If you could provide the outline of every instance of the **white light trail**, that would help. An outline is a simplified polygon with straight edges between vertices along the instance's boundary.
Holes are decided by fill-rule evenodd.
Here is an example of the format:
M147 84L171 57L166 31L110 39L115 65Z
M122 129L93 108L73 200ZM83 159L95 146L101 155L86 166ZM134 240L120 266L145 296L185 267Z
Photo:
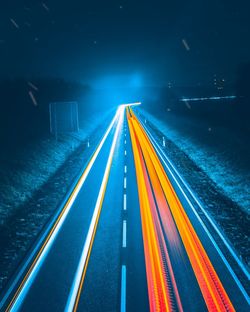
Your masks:
M109 173L113 157L115 148L117 141L118 135L120 131L123 119L124 111L124 107L120 106L118 109L118 122L110 151L103 178L102 182L96 203L89 228L85 243L82 252L81 256L72 285L71 289L66 306L64 311L67 312L73 311L76 301L77 296L81 282L83 272L86 264L87 258L88 253L91 246L91 243L93 239L93 235L95 231L95 227L102 204L102 200L104 195L107 182L108 181Z
M24 282L20 290L16 295L16 297L11 306L10 311L14 312L19 310L23 301L35 278L39 270L51 248L65 220L76 198L79 193L81 188L85 181L96 159L110 132L116 121L119 117L119 123L121 119L121 108L119 108L116 113L108 128L99 145L86 168L83 174L80 178L77 184L65 206L59 218L59 220L55 227L52 231L48 240L45 245L42 246L42 251L34 264L34 266ZM13 289L15 285L11 285L10 289L7 292L0 305L0 307L3 306L5 301Z

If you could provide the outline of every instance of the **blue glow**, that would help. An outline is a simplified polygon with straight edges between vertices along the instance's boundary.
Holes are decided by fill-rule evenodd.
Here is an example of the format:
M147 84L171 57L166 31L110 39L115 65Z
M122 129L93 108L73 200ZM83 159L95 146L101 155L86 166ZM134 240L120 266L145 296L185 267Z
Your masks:
M110 89L131 88L139 88L143 86L144 79L140 73L131 73L127 74L115 74L105 75L101 76L93 81L92 82L93 87L99 89Z
M142 87L142 77L138 74L134 74L131 79L131 87L137 88Z

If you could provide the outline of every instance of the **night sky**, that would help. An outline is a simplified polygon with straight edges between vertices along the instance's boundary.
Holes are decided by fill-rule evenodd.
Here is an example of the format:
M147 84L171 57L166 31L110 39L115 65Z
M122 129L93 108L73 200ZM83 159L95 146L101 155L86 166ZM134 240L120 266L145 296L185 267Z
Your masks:
M192 85L199 83L209 83L213 78L214 74L220 75L229 81L234 80L236 71L239 64L250 61L250 1L220 0L165 0L161 1L121 0L98 0L85 1L81 0L48 0L44 1L32 0L9 0L0 2L0 77L4 79L16 77L60 77L71 80L78 80L89 83L102 84L106 76L110 77L110 81L119 77L120 83L126 83L128 77L136 83L142 83L146 85L162 85L172 81L178 84Z

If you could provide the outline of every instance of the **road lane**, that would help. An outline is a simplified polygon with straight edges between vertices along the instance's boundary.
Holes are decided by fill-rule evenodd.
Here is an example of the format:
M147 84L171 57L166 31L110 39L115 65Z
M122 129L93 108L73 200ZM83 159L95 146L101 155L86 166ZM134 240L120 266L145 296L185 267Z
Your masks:
M250 303L249 292L250 294L250 274L249 272L230 245L220 228L215 223L192 189L189 186L187 181L185 181L173 163L174 160L171 160L167 157L159 143L156 136L155 137L146 125L140 120L141 124L146 132L152 143L172 184L175 189L178 196L185 205L186 212L196 229L199 237L202 242L206 247L207 252L212 261L216 263L218 273L221 277L223 284L227 285L229 295L233 297L237 307L238 306L247 310Z
M78 307L78 311L118 311L120 306L120 290L121 268L122 231L123 219L122 215L123 209L123 182L124 158L123 135L123 130L119 135L112 165L110 171L110 175L106 190L99 222L89 261L83 285Z
M122 114L120 107L117 113L104 136L85 171L56 222L52 228L50 234L46 239L43 245L24 278L17 289L7 309L13 311L20 310L27 311L42 311L47 310L62 311L65 307L72 283L81 254L81 250L85 243L95 204L102 181L103 175L117 127L118 121ZM5 300L1 302L5 304Z
M143 126L153 145L159 156L165 171L169 173L169 178L175 187L179 197L188 202L189 207L192 209L195 216L195 220L198 220L204 229L218 253L224 264L240 290L246 301L250 304L249 297L250 287L249 283L250 279L250 273L234 250L225 236L203 205L194 192L178 171L172 160L167 157L159 143L156 136L149 131L148 126L143 125Z
M110 175L99 223L83 286L78 309L80 311L149 311L148 301L146 275L141 227L140 212L132 148L130 137L127 136L127 124L126 121L122 135L127 137L126 142L121 139L119 141L125 145L118 144ZM126 148L127 153L124 152Z
M118 111L118 119L114 136L109 154L108 159L105 170L100 189L95 206L94 212L92 218L88 232L88 233L81 256L75 276L68 299L65 311L77 310L81 292L82 287L84 280L91 251L99 219L105 194L108 181L109 177L114 154L117 143L118 137L120 133L123 122L124 112L124 108L119 106Z
M223 265L212 243L208 234L200 224L195 214L186 214L185 210L189 210L185 201L185 209L181 205L172 185L169 181L161 164L145 132L134 114L130 111L128 115L131 124L130 128L136 137L134 145L138 155L137 167L143 167L144 163L147 171L142 179L138 178L138 186L144 182L146 178L149 174L151 186L155 197L156 203L158 196L158 212L163 220L162 212L166 212L166 208L161 212L162 209L159 203L163 200L161 195L157 189L156 178L158 179L165 197L165 201L169 207L189 259L192 269L194 272L203 297L209 310L215 309L218 311L234 310L233 305L227 293L228 292L236 306L243 311L247 311L248 307L246 300L242 295L238 286L233 279L228 276L227 266ZM165 306L171 310L171 300L165 302L166 298L162 298L158 296L164 291L164 284L160 284L159 279L156 285L160 286L157 293L155 286L153 295L152 306L156 299L159 306L163 301ZM171 240L174 231L167 233L165 226L166 237L167 241ZM145 201L145 197L150 198L150 194L144 192L141 201ZM181 294L182 299L191 295L182 291ZM157 275L154 271L149 269L150 273ZM210 260L213 259L213 263L216 267L216 271ZM151 198L150 207L154 206ZM167 218L163 223L163 228L166 224ZM197 309L194 303L192 310ZM151 279L148 272L148 281ZM220 278L216 275L220 272ZM196 231L194 230L193 223L195 226ZM202 247L206 245L206 250ZM175 235L174 240L178 237ZM140 157L140 152L143 156ZM151 233L154 233L152 228ZM224 284L227 290L224 289ZM168 289L165 289L166 293ZM207 250L209 257L206 252Z
M152 136L144 127L131 108L128 108L124 119L124 106L121 106L109 127L73 193L71 195L24 278L5 296L4 305L10 301L7 311L167 311L248 311L249 306L246 298L225 261L214 243L213 238L201 221L190 200L189 193L184 192L179 179L166 164L160 152L152 140Z
M124 174L127 178L127 187L125 191L126 199L126 210L124 213L124 217L127 221L127 246L123 254L122 264L126 264L126 305L127 311L149 311L149 305L147 289L146 271L144 253L141 222L139 200L139 199L133 153L131 139L127 119L125 122L127 131L123 134L127 141L125 147L127 151L127 154L124 160L125 163Z
M148 288L148 292L151 311L171 311L176 308L178 303L179 310L182 311L182 306L180 302L179 295L174 277L172 271L172 267L168 266L168 270L166 270L166 265L160 248L166 249L166 246L159 246L163 243L162 233L157 233L160 228L156 229L156 225L154 222L152 214L156 214L156 207L154 202L153 195L149 187L149 180L146 173L146 168L143 162L143 156L139 144L139 140L133 128L133 122L129 112L127 114L129 121L130 131L132 139L136 170L139 193L141 212L143 236L144 248L146 265ZM170 274L173 279L170 281L168 272L170 270ZM172 299L174 295L176 299L174 303ZM166 258L169 258L166 253ZM168 286L173 285L173 288ZM151 214L151 208L153 211Z

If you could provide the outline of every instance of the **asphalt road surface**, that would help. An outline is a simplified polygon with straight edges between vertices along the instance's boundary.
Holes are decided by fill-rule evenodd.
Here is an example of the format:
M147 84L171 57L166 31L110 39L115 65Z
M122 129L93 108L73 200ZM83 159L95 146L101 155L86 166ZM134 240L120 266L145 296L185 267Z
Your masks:
M200 203L149 131L145 122L133 110L133 106L124 106L119 107L104 136L61 207L39 238L36 244L3 294L0 304L1 311L125 311L249 311L249 295L245 285L249 285L249 274L220 231L207 214L208 221L214 231L209 230L196 211L196 205ZM214 233L222 240L224 248L219 247L214 237ZM244 281L235 272L236 265Z

